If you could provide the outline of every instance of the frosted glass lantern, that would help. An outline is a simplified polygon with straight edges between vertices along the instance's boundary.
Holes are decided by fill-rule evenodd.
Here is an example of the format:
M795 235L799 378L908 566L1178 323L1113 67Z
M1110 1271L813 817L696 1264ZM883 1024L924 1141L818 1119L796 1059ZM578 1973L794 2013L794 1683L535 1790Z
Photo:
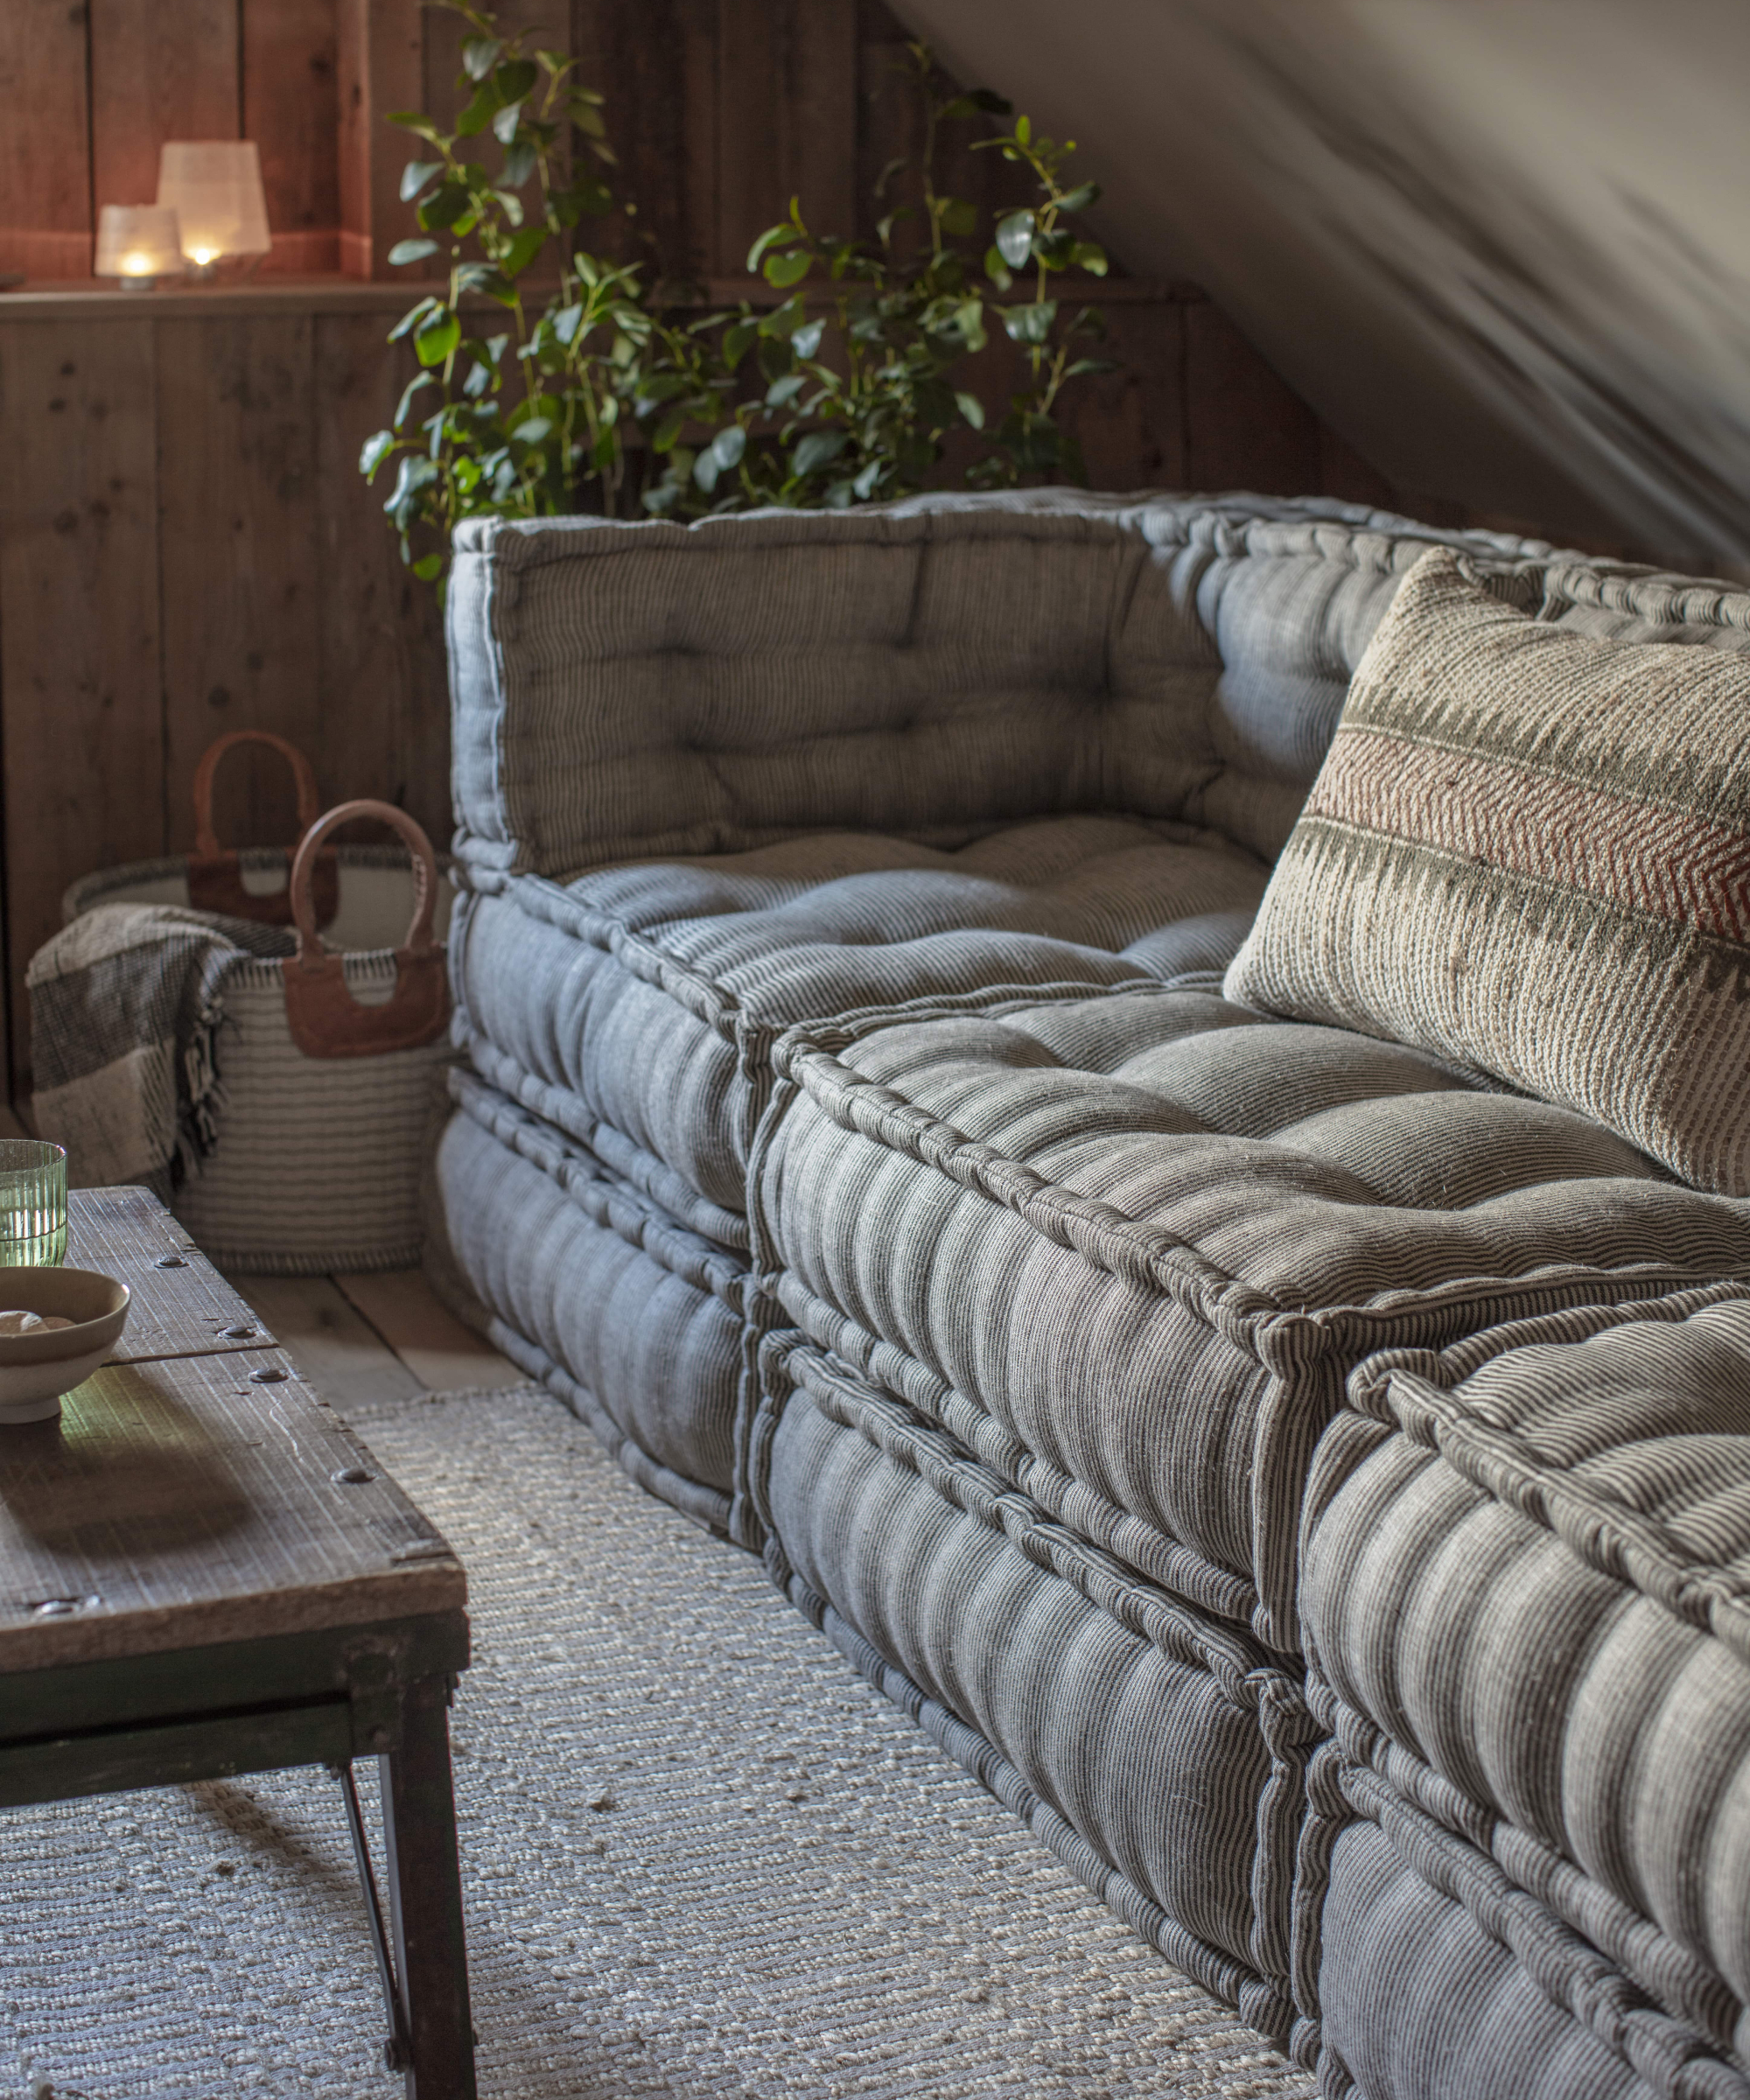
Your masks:
M109 205L101 208L94 266L95 276L118 278L124 289L151 290L159 276L181 275L184 268L177 213L165 206L127 206Z
M225 257L262 256L271 248L257 146L251 141L214 142L166 142L161 148L157 205L172 209L179 220L181 252L196 272L206 271Z

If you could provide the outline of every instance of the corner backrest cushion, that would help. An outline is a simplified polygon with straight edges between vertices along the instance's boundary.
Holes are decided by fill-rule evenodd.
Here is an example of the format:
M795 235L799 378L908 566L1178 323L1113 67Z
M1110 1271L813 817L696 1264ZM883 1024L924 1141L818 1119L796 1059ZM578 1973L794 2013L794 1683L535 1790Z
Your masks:
M1333 733L1350 675L1399 582L1432 536L1426 529L1326 500L1112 498L1050 490L990 497L931 497L846 514L770 512L682 525L584 520L469 522L458 531L448 605L460 855L474 866L563 878L614 860L733 852L810 830L873 830L950 846L1020 818L1098 810L1210 825L1265 858L1280 850ZM1463 543L1507 570L1535 600L1547 548L1473 534Z
M1438 549L1423 556L1380 626L1354 682L1335 740L1225 986L1229 998L1267 1012L1355 1028L1478 1068L1547 1100L1591 1115L1701 1188L1732 1196L1750 1194L1750 662L1731 641L1750 621L1744 599L1707 624L1725 646L1593 639L1562 620L1572 601L1557 593L1550 623L1527 617L1461 556ZM1660 580L1623 578L1619 588L1628 613L1636 591L1656 597Z

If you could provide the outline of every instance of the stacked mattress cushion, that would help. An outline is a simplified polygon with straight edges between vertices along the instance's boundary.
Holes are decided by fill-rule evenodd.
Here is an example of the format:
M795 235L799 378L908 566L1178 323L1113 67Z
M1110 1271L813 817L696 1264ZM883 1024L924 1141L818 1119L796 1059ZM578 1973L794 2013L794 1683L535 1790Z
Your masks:
M1575 1113L1477 1086L1426 1055L1334 1029L1271 1021L1205 991L1157 987L796 1030L774 1054L779 1080L750 1174L755 1280L780 1321L763 1340L761 1400L744 1430L742 1535L763 1535L774 1576L843 1646L1023 1809L1072 1861L1182 1963L1284 2040L1296 2023L1292 1900L1307 1756L1327 1724L1306 1703L1295 1550L1308 1466L1355 1365L1382 1349L1439 1350L1485 1328L1576 1308L1655 1299L1693 1280L1750 1275L1750 1207L1690 1191L1624 1142Z
M1396 1350L1363 1367L1318 1453L1308 1488L1302 1594L1313 1709L1330 1739L1315 1758L1301 1868L1296 1970L1303 2012L1321 2020L1323 2090L1387 2100L1481 2100L1493 2094L1745 2097L1750 2082L1750 1297L1726 1286L1519 1324L1446 1350Z
M800 1021L947 1001L971 1006L1026 988L1045 999L1219 971L1234 955L1334 726L1352 666L1428 534L1333 503L1105 500L1045 491L1011 499L932 499L843 516L771 514L687 527L567 521L463 527L449 596L461 900L450 941L458 1038L472 1065L439 1158L437 1208L457 1295L505 1351L564 1391L640 1479L710 1524L731 1518L734 1412L752 1353L739 1320L748 1258L745 1182L778 1036ZM1508 596L1532 602L1547 550L1474 536Z

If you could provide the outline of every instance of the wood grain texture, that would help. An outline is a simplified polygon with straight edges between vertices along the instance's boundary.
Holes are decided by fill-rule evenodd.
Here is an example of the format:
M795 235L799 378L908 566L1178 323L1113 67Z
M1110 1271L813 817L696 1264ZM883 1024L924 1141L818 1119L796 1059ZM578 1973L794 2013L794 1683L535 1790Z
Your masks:
M1304 494L1319 490L1321 465L1320 424L1312 410L1276 374L1220 309L1205 298L1185 307L1186 481L1189 487L1212 491L1241 486L1270 494Z
M358 473L359 452L367 437L389 423L401 389L416 368L408 346L386 342L387 326L379 315L329 315L314 321L314 398L322 404L316 452L320 704L319 763L331 801L366 795L405 807L441 846L451 829L448 685L441 616L432 591L410 575L382 511L382 490L367 486Z
M160 637L154 337L150 322L44 322L7 334L0 360L0 417L11 451L0 485L0 696L4 696L6 879L14 1090L22 1091L30 1054L23 970L31 954L60 926L60 894L72 878L107 862L149 857L164 850L160 784Z
M455 1317L436 1297L421 1270L409 1270L338 1276L333 1283L428 1390L448 1391L476 1388L486 1390L524 1383L526 1375Z
M341 219L341 269L356 278L380 279L396 275L386 260L393 243L418 231L414 209L399 200L400 172L410 157L410 136L386 123L386 112L418 108L424 88L424 34L419 0L337 0L338 182Z
M242 133L259 146L273 249L265 268L338 269L340 225L338 41L338 0L239 0L242 54Z
M144 1187L122 1187L70 1192L67 1264L99 1271L127 1284L133 1295L126 1326L110 1361L136 1362L258 1348L276 1340L272 1326L214 1270L178 1222ZM157 1265L168 1257L180 1265L163 1268Z
M8 114L0 131L0 271L22 270L32 276L84 275L89 270L94 223L89 159L86 13L68 0L7 0L0 45L0 103Z
M803 197L808 222L820 233L849 233L856 221L857 24L855 0L720 0L718 60L717 177L717 270L725 274L739 270L757 234L787 214L793 194Z
M156 197L159 147L168 140L221 140L241 136L238 0L176 0L173 5L158 5L155 0L90 0L92 185L95 203L149 204Z
M218 733L242 727L272 728L311 753L326 797L331 787L321 748L320 626L312 318L158 321L164 709L164 760L170 851L192 845L192 780L198 759ZM224 768L214 801L218 835L226 844L287 844L298 836L295 801L283 766L253 762Z
M444 1542L280 1351L264 1351L108 1367L65 1398L60 1422L14 1426L0 1443L0 1670L32 1668L458 1608L466 1601L466 1578ZM279 1382L252 1383L250 1372L281 1372ZM74 1608L44 1615L42 1606L58 1600Z
M252 1276L240 1280L238 1286L259 1318L267 1324L313 1389L345 1412L349 1406L368 1398L414 1396L426 1387L424 1380L395 1354L374 1328L330 1278Z

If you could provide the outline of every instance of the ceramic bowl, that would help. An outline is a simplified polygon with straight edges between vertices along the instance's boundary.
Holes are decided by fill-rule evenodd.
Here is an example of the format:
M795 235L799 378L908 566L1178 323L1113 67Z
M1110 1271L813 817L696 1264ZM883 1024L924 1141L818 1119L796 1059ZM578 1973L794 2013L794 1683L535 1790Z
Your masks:
M0 1312L19 1310L63 1317L75 1323L69 1327L22 1335L0 1334L0 1424L51 1419L60 1413L60 1397L90 1376L110 1355L125 1326L131 1297L127 1286L105 1275L72 1267L0 1267Z

